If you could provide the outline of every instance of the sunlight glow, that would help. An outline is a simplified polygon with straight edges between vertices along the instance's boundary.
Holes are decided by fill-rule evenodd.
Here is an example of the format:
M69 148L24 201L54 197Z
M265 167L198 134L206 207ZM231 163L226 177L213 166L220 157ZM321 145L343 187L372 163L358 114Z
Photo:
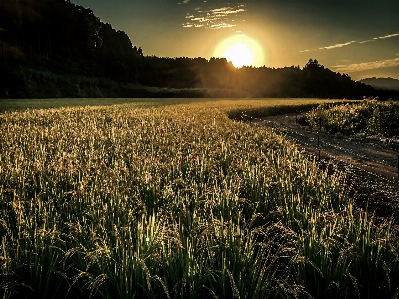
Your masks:
M258 42L244 35L238 35L226 39L221 42L216 48L214 52L214 57L222 58L226 58L228 61L232 62L235 67L239 68L243 66L250 66L259 67L264 65L264 56L262 47L260 46Z
M227 60L232 62L235 67L238 68L244 66L249 66L252 64L253 58L252 51L244 44L237 44L233 45L227 49L224 55Z

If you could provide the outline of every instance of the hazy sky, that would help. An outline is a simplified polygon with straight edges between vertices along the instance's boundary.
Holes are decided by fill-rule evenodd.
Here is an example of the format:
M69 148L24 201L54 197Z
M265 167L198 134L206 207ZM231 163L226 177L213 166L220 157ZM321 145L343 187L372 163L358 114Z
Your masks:
M207 59L220 54L215 50L224 40L244 37L259 45L263 58L258 59L255 66L281 67L295 65L303 67L310 58L317 59L320 63L334 71L348 74L356 80L368 77L392 77L399 80L399 0L245 0L241 1L195 0L71 0L76 4L91 8L102 21L110 24L115 28L126 32L134 45L142 48L144 55L154 55L162 57L202 57Z

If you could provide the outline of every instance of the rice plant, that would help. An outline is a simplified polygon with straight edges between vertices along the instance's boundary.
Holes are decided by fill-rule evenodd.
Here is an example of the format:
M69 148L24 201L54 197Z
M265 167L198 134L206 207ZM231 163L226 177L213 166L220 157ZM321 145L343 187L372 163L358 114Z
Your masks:
M0 115L0 227L1 249L0 292L3 298L293 298L345 297L394 298L398 295L399 280L398 240L396 231L389 221L376 225L367 213L356 210L345 186L340 185L340 175L328 176L305 158L297 148L273 131L230 120L227 116L237 111L262 110L279 105L307 105L312 103L302 101L294 102L221 100L141 107L131 104L102 107L82 107L8 112Z

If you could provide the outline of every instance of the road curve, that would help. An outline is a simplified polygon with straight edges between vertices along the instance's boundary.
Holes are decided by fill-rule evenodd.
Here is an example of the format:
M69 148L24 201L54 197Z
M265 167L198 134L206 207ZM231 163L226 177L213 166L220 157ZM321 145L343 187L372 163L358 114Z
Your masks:
M293 142L311 156L315 156L318 158L320 150L321 165L328 165L336 170L345 172L347 179L347 183L351 185L355 200L359 207L366 208L373 211L377 217L394 217L395 222L399 223L399 193L398 160L399 149L391 148L375 139L354 140L354 139L333 136L328 134L313 132L305 127L298 125L296 121L300 116L295 114L282 115L260 118L251 120L251 124L269 129Z

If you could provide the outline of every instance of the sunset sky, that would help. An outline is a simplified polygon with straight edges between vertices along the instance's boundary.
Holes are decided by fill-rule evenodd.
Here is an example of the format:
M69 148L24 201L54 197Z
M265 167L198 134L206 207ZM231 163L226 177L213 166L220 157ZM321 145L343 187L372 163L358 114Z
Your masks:
M320 63L334 71L348 74L355 80L370 77L390 77L399 79L399 0L248 0L244 1L190 0L71 0L76 4L91 8L102 21L110 24L115 28L126 32L134 45L142 48L144 55L155 55L161 57L202 57L207 59L227 53L228 47L235 43L243 44L253 53L253 66L281 67L293 65L303 67L310 58L317 59Z

